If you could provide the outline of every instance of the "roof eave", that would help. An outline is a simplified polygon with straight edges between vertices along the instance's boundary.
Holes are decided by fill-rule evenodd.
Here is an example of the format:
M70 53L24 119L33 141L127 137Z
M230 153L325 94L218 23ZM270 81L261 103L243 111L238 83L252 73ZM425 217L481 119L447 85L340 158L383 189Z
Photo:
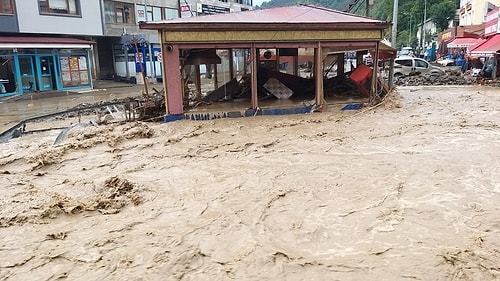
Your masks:
M371 30L375 29L382 30L392 26L387 22L352 22L318 23L283 23L279 22L273 23L210 23L197 22L183 23L161 23L141 22L139 26L142 29L168 31L208 31L206 30L216 31L273 31L277 30L282 31L323 30Z

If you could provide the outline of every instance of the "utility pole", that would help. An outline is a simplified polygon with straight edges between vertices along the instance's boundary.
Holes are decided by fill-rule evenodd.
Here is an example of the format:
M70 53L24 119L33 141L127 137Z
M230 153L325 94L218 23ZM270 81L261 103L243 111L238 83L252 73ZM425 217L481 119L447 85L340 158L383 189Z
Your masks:
M424 0L424 22L422 27L423 31L423 44L424 46L426 42L425 38L426 34L425 29L427 18L427 9L426 0ZM423 45L422 47L424 47Z
M392 47L397 49L396 41L397 33L397 28L398 10L398 0L394 0L393 15L393 21L392 32L392 36L391 41Z

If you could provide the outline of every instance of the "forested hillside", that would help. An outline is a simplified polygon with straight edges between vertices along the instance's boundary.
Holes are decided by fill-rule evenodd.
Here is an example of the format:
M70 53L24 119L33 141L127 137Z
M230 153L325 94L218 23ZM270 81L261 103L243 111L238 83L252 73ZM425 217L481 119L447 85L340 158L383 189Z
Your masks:
M429 19L433 21L437 28L437 32L447 29L450 22L456 16L456 11L459 7L460 0L399 0L398 25L398 42L405 42L405 45L409 45L414 46L419 45L417 41L417 26L422 23L425 19ZM268 8L295 5L301 3L306 3L330 8L342 11L346 9L349 4L355 3L354 9L350 12L361 15L365 15L365 0L360 0L356 1L352 0L270 0L255 8ZM392 21L394 0L374 0L374 5L369 7L369 15L370 17L386 21ZM429 34L426 38L431 38L433 34Z
M338 10L344 10L347 6L349 2L352 2L349 0L272 0L264 2L263 3L260 7L261 8L265 8L278 7L295 5L301 3L306 3L320 6L327 7Z

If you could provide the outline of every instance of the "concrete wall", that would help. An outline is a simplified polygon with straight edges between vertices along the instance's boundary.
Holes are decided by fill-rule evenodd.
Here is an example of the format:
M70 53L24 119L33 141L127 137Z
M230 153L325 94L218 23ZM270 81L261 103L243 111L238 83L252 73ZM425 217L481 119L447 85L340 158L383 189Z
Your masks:
M102 21L100 4L100 0L80 0L80 6L81 16L49 15L41 15L39 12L37 0L16 0L17 15L19 20L19 31L25 33L61 34L74 35L102 35Z
M461 0L460 5L459 13L460 25L475 25L482 24L486 15L486 11L485 8L488 2L496 6L500 6L500 0ZM467 5L470 5L471 9L469 10L466 9Z

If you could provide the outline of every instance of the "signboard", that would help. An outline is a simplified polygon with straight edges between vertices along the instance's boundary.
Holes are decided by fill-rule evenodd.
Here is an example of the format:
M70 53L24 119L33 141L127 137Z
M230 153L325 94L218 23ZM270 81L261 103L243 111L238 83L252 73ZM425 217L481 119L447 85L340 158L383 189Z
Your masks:
M499 23L499 15L500 9L497 7L488 13L486 17L485 24L485 30L484 35L487 36L493 35L499 32L499 27L498 29Z
M180 7L180 14L181 18L193 17L191 16L193 16L190 4L181 4Z
M201 9L199 9L199 12L206 15L209 14L215 14L228 13L230 12L230 8L226 7L214 6L216 5L201 4Z
M449 41L453 39L452 34L452 32L450 31L447 32L442 34L442 40L445 41Z
M136 12L137 22L144 21L146 21L145 12L145 7L143 6L137 5L136 8Z

